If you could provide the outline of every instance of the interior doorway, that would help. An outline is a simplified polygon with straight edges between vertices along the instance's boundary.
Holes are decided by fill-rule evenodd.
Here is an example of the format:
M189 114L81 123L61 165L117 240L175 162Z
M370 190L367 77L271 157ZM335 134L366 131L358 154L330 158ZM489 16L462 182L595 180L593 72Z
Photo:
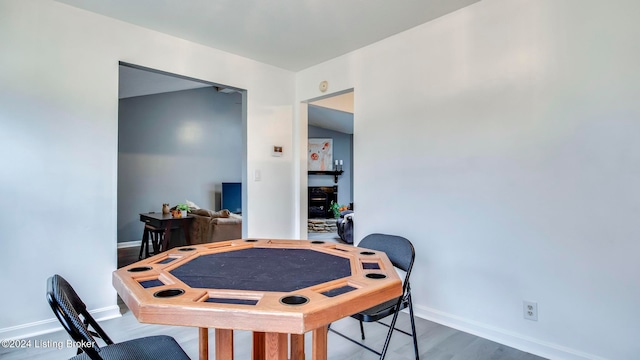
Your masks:
M350 90L332 94L305 102L307 123L306 140L303 145L307 160L303 165L307 180L301 196L307 196L302 202L301 211L306 220L306 234L308 239L333 241L338 242L352 242L352 232L353 224L351 216L344 218L354 208L353 193L353 152L354 106L354 91ZM314 160L324 155L328 146L330 150L330 158L320 168ZM343 232L347 227L350 237Z
M152 212L161 213L164 203L172 205L191 203L203 209L220 211L224 199L234 194L223 194L223 183L239 184L245 190L246 155L246 90L121 62L119 76L117 233L118 248L139 247L143 232L139 214ZM236 192L242 198L232 211L241 213L246 204L246 191ZM173 245L181 245L185 237L178 231L175 237L171 235L171 242L179 241ZM242 233L246 234L246 221L241 222Z

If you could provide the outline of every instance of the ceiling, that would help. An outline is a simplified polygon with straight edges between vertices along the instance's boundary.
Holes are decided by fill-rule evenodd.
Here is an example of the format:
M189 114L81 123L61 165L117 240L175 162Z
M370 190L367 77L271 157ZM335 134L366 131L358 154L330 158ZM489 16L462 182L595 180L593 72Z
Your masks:
M354 91L349 91L342 94L330 96L331 97L321 99L319 100L311 101L310 104L317 106L339 110L343 112L354 113Z
M165 73L123 65L119 65L119 99L150 95L176 91L193 89L213 86L224 92L235 91L230 89L192 79L191 80ZM353 134L353 91L329 97L309 103L308 112L309 125L349 134Z
M59 2L198 43L292 71L298 71L355 50L467 6L480 0L245 0L108 0L56 0Z
M188 80L173 76L169 76L164 74L135 68L127 66L119 65L119 99L176 91L193 89L213 86L210 84Z
M348 134L353 134L353 113L350 113L328 108L310 105L308 107L308 125L322 128Z
M178 37L292 71L298 71L355 50L472 4L481 0L274 0L270 1L258 0L135 0L55 0L69 5ZM211 85L129 67L120 66L120 98L147 95L165 92L192 89ZM353 133L353 92L309 103L309 124L351 134Z
M308 125L323 128L348 134L353 134L354 122L353 124L354 92L351 91L346 93L329 97L309 103L308 110Z

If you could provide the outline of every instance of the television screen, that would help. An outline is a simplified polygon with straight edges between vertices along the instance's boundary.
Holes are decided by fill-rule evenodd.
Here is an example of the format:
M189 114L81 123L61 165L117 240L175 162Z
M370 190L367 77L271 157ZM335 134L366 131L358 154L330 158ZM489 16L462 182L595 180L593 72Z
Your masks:
M222 182L221 201L221 209L228 209L231 213L242 214L242 193L241 191L242 187L241 183L232 183Z

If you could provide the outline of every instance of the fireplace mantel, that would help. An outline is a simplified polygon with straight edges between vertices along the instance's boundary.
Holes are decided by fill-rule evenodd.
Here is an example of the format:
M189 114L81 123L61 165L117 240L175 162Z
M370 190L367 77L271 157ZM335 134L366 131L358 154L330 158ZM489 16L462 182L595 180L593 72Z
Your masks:
M337 185L338 180L338 176L343 174L343 170L333 170L331 171L308 171L308 174L311 175L333 175L334 177L334 183L336 183Z

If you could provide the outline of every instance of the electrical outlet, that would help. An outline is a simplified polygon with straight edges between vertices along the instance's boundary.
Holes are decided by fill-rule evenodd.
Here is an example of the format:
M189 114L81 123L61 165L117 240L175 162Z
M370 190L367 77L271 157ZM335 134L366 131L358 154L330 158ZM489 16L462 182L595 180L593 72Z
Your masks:
M537 321L538 319L538 312L537 303L528 301L523 301L523 312L524 318L528 320Z

